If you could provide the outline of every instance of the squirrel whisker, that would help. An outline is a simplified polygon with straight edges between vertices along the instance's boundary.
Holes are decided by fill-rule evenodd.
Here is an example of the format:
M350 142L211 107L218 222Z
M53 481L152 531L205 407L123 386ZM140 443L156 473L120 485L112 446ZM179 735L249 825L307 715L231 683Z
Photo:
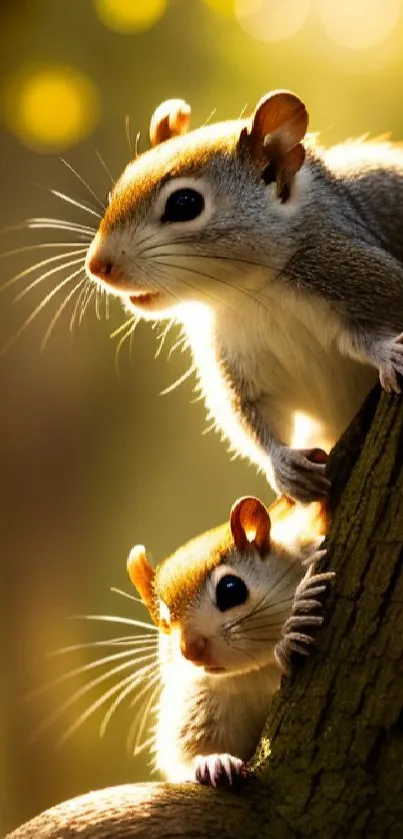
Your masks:
M112 586L110 589L110 591L130 600L138 603L144 607L146 609L145 605L141 599L132 595L127 592L116 587ZM132 317L131 322L132 322L136 319Z
M136 646L146 640L155 645L158 643L158 638L148 633L141 634L143 635L117 637L98 641L93 641L70 645L52 651L47 654L47 657L53 657L59 655L64 654L78 650L99 646Z
M276 642L278 639L278 632L273 635L267 635L263 633L255 637L248 636L248 638L244 640L247 642L247 648L251 644L255 643L259 645L259 647L263 644ZM242 636L240 635L235 637L238 641L242 641ZM284 625L284 621L282 624L278 624L279 627L282 627ZM242 647L242 653L244 650Z
M119 340L115 352L115 367L118 377L120 374L120 370L119 361L120 353L124 343L129 339L129 357L131 361L131 351L133 338L135 330L140 320L141 319L135 317L130 320L130 324L128 330L124 334Z
M176 350L180 348L182 353L189 348L188 339L186 334L180 337L173 345L170 349L167 357L169 361L171 357ZM171 321L171 325L173 325L172 323Z
M87 249L81 246L81 243L77 243L76 250L55 255L49 258L40 261L35 264L30 266L17 274L0 287L1 291L5 290L15 283L19 280L24 278L35 271L49 264L80 254L85 254ZM55 273L64 268L63 264L55 267L52 273ZM44 278L51 275L46 273L43 277ZM84 261L84 256L81 261Z
M151 668L156 666L154 662L144 667L135 674L131 674L123 679L118 684L113 686L105 692L86 709L58 740L57 745L60 746L69 739L74 732L103 704L112 696L121 689L121 687L129 682L133 688L147 677L148 672ZM78 691L72 698L59 709L60 713L69 705L78 698ZM88 690L95 686L96 682L95 680L86 686ZM61 715L58 712L57 716Z
M84 300L89 292L89 289L94 290L89 283L85 283L78 295L74 306L70 321L69 329L70 333L73 333L75 325L78 312L82 306ZM81 322L79 319L79 324Z
M0 258L4 258L21 254L22 253L41 249L68 248L77 248L82 246L82 240L77 242L62 242L52 243L46 242L38 243L9 250L9 251L0 252ZM1 289L8 286L1 285ZM66 256L68 252L66 249Z
M184 373L175 380L172 384L160 391L160 395L163 396L167 395L171 393L192 375L196 372L196 367L193 363Z
M71 232L76 232L90 239L95 234L95 228L89 225L85 225L78 222L74 222L70 220L53 218L54 217L33 217L26 220L14 228L12 229L56 229L65 230Z
M163 266L167 269L173 268L174 270L185 272L186 274L191 273L197 276L206 278L230 287L235 291L239 291L249 297L250 295L246 293L244 289L237 288L230 283L223 280L211 274L202 271L198 268L193 270L189 265L183 266L179 265L176 263L164 261L159 257L155 257L155 262ZM234 307L227 301L222 300L216 295L212 294L204 289L202 294L220 305L225 305L225 307L233 311L236 311ZM193 290L197 290L196 286L187 280L177 278L177 281Z
M282 621L276 622L263 622L254 624L250 626L242 626L242 635L245 634L245 635L255 631L258 632L261 630L271 629L275 629L283 626L285 621L284 618ZM236 637L236 630L230 637Z
M94 287L91 289L89 289L85 292L80 310L79 319L78 323L80 327L86 311L90 302L93 298L95 294L95 289Z
M88 191L96 201L104 213L106 206L101 200L85 179L83 177L64 157L60 157L61 162L66 166L71 173L75 175L78 180L85 186Z
M270 590L270 595L271 599L275 600L276 606L278 602L278 595L289 589L287 580L289 576L293 576L295 568L300 567L301 563L301 558L298 556L286 567L284 572L280 574L274 582ZM292 585L292 591L294 591L294 587Z
M56 273L61 272L67 268L79 264L84 268L84 256L82 255L80 257L70 261L70 259L62 264L52 268L47 271L31 282L23 289L18 293L14 299L14 303L22 299L34 288L50 276ZM81 254L86 253L86 248L76 251ZM70 256L74 254L69 254Z
M127 748L130 749L134 756L140 753L145 747L144 741L140 743L147 723L156 713L158 708L159 700L153 703L157 696L161 693L162 687L162 683L159 671L158 671L141 690L130 705L130 708L134 706L143 695L147 695L147 690L153 687L148 700L144 700L141 704L130 728L127 739ZM153 728L149 725L148 730L153 732L153 737L155 740L155 734L156 726L154 722ZM138 727L138 721L141 716L141 722ZM135 738L133 743L134 732L136 732ZM147 744L150 740L146 740Z
M51 194L65 202L71 204L76 207L83 210L96 217L102 220L102 215L93 208L86 205L72 198L66 194L54 189L50 189Z
M70 276L63 280L46 295L35 309L31 313L27 318L22 325L2 348L0 352L0 357L2 357L18 339L25 330L31 324L50 301L58 292L62 288L73 280L73 278L79 274L84 268L80 268L78 271L74 272Z
M113 701L105 713L101 722L100 729L100 737L103 737L111 718L119 706L130 693L137 687L139 682L134 677L133 681L129 681L118 695ZM158 667L157 668L157 673L150 681L147 675L146 684L141 688L140 692L136 695L134 702L131 703L130 707L138 701L144 693L150 689L151 684L153 684L156 678L160 679Z
M82 286L87 286L87 279L85 275L81 279L66 296L55 313L46 331L41 343L40 349L43 351L47 344L56 324L60 317L60 316L70 301ZM69 277L70 281L76 276L82 273L84 269L81 268Z
M131 662L137 660L142 661L141 655L146 652L154 656L157 652L157 644L153 652L153 644L150 643L142 648L133 649L133 648L106 656L100 658L82 665L62 674L24 697L24 701L29 701L36 697L41 695L53 688L69 679L100 666L107 664L111 662L125 658L131 658Z
M158 347L154 357L158 358L162 350L165 343L166 338L172 328L174 324L173 324L172 320L169 320L162 333L157 336L158 343Z
M136 678L140 682L145 678L148 671L156 666L157 652L139 657L131 657L130 660L124 662L102 674L81 687L70 696L51 714L39 725L32 735L31 741L35 741L45 731L70 707L82 696L86 694L91 690L114 675L121 672L126 669L142 662L150 662L130 675L127 680ZM120 689L122 682L119 683L105 693L90 707L94 710L116 692ZM99 661L71 671L53 682L54 685L79 672L83 672L89 669L93 665L98 667ZM64 741L90 714L86 712L79 718L80 722L73 724L67 733L63 737L60 743ZM132 651L128 651L125 655L132 655ZM123 657L122 653L115 657Z
M150 253L151 256L163 257L172 255L176 258L195 259L197 262L202 259L206 259L210 261L222 261L249 266L264 268L275 271L280 271L277 267L262 259L258 260L245 259L238 257L225 255L207 251L202 253L198 251L191 253L186 253L177 250L174 246L181 243L179 239L178 242L169 243L173 246L171 252L167 250L167 244L154 247ZM148 252L142 252L141 256L148 255ZM159 253L159 248L163 249L163 253ZM187 241L184 236L183 241Z
M164 262L165 265L184 271L189 271L195 274L221 284L253 300L264 309L271 308L260 298L265 297L265 283L261 288L254 290L242 288L219 276L201 271L199 268L193 269L188 265L184 267L178 265L170 262ZM258 267L271 269L276 272L274 278L279 279L285 270L275 268L267 263L240 259L230 257L209 255L205 254L184 254L173 250L172 255L176 258L194 259L197 264L200 259L208 259L209 261L222 260L243 265L254 265ZM161 257L170 256L169 252L160 254L158 252L158 248L154 248L141 253L141 258L148 254L157 262L161 264ZM223 305L224 301L212 295L204 289L197 289L189 283L179 280L191 288L199 291L221 305ZM236 310L226 301L225 301L227 307ZM169 290L173 294L172 289Z
M101 165L110 179L113 186L115 184L115 180L112 175L103 157L97 148L94 148L95 153Z
M126 137L128 145L131 158L132 159L134 158L135 154L134 155L134 150L132 144L131 130L130 123L130 115L126 113L125 120L125 127Z
M112 339L118 335L130 325L132 325L134 322L140 320L134 315L133 315L126 321L120 326L111 333L109 337ZM118 590L116 589L110 589L116 591ZM130 595L125 595L128 596Z
M104 288L103 291L103 295L105 303L105 319L109 321L110 313L110 298L108 294Z
M124 617L111 615L85 614L71 616L71 619L95 620L116 623L121 623L146 629L159 634L159 628L150 622L146 622Z
M70 231L92 238L96 230L93 226L83 224L66 219L61 219L50 217L30 217L17 224L9 225L1 230L0 234L6 234L27 229L58 229ZM37 247L35 245L25 246L21 251ZM54 247L56 243L43 243L43 246ZM41 242L38 246L42 246ZM19 248L16 252L20 252Z

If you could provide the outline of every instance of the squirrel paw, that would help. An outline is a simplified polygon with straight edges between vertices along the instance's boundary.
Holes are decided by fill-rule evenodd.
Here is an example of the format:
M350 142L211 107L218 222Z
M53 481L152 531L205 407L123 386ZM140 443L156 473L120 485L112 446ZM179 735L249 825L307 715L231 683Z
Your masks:
M212 754L205 756L197 756L195 760L195 780L199 783L216 787L222 784L227 784L232 785L241 779L246 778L246 767L242 760L227 753L221 754Z
M387 340L379 343L376 354L376 358L379 369L379 375L382 388L387 392L396 393L401 393L401 387L398 381L397 374L403 375L403 333L402 333L392 340Z
M306 569L313 568L326 553L326 549L321 548L325 539L323 534L316 539L305 546L301 547L301 560L302 564Z
M290 669L291 655L294 652L304 655L308 655L312 644L316 641L312 632L323 623L322 606L320 597L327 589L329 584L335 576L334 572L315 573L314 568L315 564L326 552L322 551L315 551L311 558L310 566L295 591L292 613L290 617L285 623L282 629L282 639L275 647L275 655L280 665L286 673Z
M323 499L328 495L330 488L330 482L325 476L327 454L321 449L291 449L280 444L271 454L271 460L278 492L303 503Z

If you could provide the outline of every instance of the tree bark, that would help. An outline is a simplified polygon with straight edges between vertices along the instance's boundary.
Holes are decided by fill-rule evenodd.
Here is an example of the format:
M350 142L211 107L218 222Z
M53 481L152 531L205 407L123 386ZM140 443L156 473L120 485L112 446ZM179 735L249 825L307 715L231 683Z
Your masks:
M332 452L328 470L332 478L333 517L325 566L336 570L336 580L325 605L326 621L313 654L305 661L296 661L293 677L284 681L269 710L267 722L252 767L254 773L239 790L217 791L191 785L147 784L123 786L95 792L55 806L10 834L8 839L96 839L138 837L150 839L179 836L200 839L217 836L223 839L270 837L292 839L296 837L396 839L403 836L403 468L403 414L401 398L382 394L377 389L369 396L360 413Z

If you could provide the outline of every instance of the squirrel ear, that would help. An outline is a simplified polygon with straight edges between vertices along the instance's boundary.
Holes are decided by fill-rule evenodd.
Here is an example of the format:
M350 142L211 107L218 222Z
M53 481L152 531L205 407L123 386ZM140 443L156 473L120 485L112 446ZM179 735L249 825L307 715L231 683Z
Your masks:
M147 558L144 546L138 545L131 549L127 563L127 568L131 581L138 592L144 604L147 608L154 623L157 623L155 594L154 593L154 582L155 572Z
M175 136L187 133L189 127L191 110L190 106L183 100L179 99L172 99L162 102L156 109L151 119L149 132L151 145L155 146Z
M244 552L250 545L254 546L260 555L268 551L270 547L270 533L271 525L269 513L263 503L258 499L254 497L244 497L235 502L231 510L230 517L230 524L233 537L236 547L240 552Z
M239 139L239 149L242 154L246 154L258 167L266 167L270 161L273 165L275 170L278 196L284 201L289 197L290 187L292 179L302 166L305 158L305 150L301 143L305 135L308 125L308 114L304 104L295 94L287 91L275 91L262 98L256 107L250 126L243 129Z

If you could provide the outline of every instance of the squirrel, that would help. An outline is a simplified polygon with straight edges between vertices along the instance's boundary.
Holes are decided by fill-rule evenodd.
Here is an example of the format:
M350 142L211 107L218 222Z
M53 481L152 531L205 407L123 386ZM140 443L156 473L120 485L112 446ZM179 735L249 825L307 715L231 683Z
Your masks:
M384 390L399 393L398 374L403 374L403 217L403 150L388 142L350 141L324 151L307 132L308 116L304 103L290 91L273 91L260 100L251 117L206 126L189 132L190 107L181 100L169 100L158 107L150 123L151 148L129 164L111 191L109 204L85 259L88 276L119 296L128 310L146 319L168 318L183 324L210 414L237 452L249 457L266 475L275 490L303 502L325 498L329 489L324 454L336 442L379 377Z
M316 562L326 553L321 546L325 536L326 516L324 506L317 502L303 506L281 496L268 510L256 497L243 497L232 506L229 522L195 538L153 569L149 563L143 546L133 547L128 560L128 570L131 580L159 630L159 659L161 691L157 707L154 749L156 767L172 782L192 780L215 786L222 782L232 783L246 775L245 763L252 755L258 743L272 695L280 685L282 673L288 671L292 652L308 654L314 631L323 621L320 597L335 574L331 572L315 573Z

